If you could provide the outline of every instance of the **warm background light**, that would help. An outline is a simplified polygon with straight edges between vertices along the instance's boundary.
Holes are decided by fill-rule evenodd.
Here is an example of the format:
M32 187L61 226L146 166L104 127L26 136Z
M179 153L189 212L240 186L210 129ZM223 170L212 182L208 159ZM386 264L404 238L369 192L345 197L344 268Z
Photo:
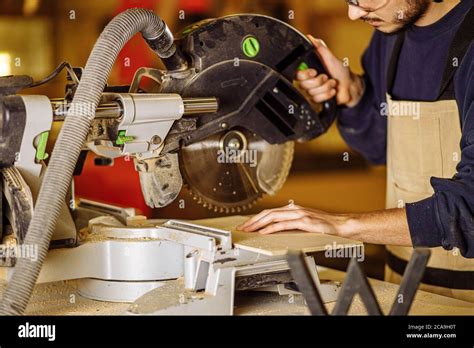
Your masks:
M6 76L11 75L11 58L10 54L4 52L0 52L0 76Z

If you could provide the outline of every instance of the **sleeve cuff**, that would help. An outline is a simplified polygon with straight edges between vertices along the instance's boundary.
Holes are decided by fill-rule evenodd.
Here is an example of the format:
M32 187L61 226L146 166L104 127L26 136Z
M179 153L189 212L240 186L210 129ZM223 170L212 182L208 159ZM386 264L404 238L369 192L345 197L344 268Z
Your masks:
M407 218L412 241L414 247L425 247L429 248L442 247L443 235L437 223L438 219L435 204L435 198L431 197L422 201L406 205Z

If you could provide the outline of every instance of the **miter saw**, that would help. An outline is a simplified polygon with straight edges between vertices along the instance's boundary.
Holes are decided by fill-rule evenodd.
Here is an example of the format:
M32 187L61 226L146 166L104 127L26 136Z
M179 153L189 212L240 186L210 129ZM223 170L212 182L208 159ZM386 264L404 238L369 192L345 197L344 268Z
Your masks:
M284 22L262 15L236 15L199 22L186 28L175 37L173 58L162 59L169 70L141 68L129 87L107 86L103 93L83 149L105 158L132 157L139 175L144 199L151 208L161 208L174 201L185 185L199 203L217 212L231 214L244 212L264 194L274 195L283 185L289 172L293 156L293 141L310 141L326 132L335 118L336 105L334 99L318 106L311 105L293 84L297 69L314 68L321 72L325 70L307 38ZM86 201L76 203L72 192L65 201L51 243L52 248L39 279L43 282L70 279L82 279L81 293L85 296L108 301L134 301L151 289L163 286L165 280L185 278L187 290L214 292L220 287L218 270L230 262L233 268L229 276L234 279L239 270L248 274L280 274L289 271L285 260L233 249L230 232L172 221L151 223L135 217L133 211ZM37 83L27 76L0 77L1 164L3 177L3 222L0 237L4 244L19 245L23 243L48 160L46 147L53 124L66 118L83 71L63 63L50 77ZM18 95L19 91L48 82L63 68L67 68L69 81L64 99L50 99L44 96ZM260 287L291 283L291 278L279 277L258 283ZM15 257L3 257L4 266L14 266ZM227 305L219 313L232 312L226 296ZM133 256L123 261L123 252ZM80 173L81 160L75 170ZM145 80L154 81L145 87ZM149 42L151 49L157 43Z

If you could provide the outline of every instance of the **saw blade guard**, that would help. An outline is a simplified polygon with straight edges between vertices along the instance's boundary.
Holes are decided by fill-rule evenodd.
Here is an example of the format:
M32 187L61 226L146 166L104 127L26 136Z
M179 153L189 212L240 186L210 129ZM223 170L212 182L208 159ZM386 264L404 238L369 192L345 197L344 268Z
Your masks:
M279 144L295 140L304 141L313 139L325 133L335 120L337 102L333 99L317 107L309 102L293 84L298 70L313 67L320 73L327 73L310 41L302 34L284 22L270 17L258 15L235 15L217 19L203 21L185 29L176 36L176 47L188 61L190 74L168 72L163 80L162 91L166 93L177 93L185 97L195 97L216 96L219 101L219 110L216 114L202 115L198 120L198 129L185 139L187 144L204 139L223 130L239 127L244 128L257 134L271 144Z

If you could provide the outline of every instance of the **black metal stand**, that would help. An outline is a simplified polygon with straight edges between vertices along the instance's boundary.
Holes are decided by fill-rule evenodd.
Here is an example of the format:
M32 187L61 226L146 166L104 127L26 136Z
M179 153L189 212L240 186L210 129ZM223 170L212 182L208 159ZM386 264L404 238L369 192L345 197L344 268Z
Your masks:
M384 315L382 311L375 294L361 265L356 259L352 259L348 268L346 277L333 311L331 314L337 316L347 315L353 302L355 296L360 295L361 299L365 306L369 315L379 316ZM416 249L406 269L394 303L389 313L390 316L395 316L408 315L431 254L428 249ZM288 259L294 281L297 283L299 291L303 294L311 314L315 316L329 315L317 287L316 283L313 279L303 253L289 252Z

